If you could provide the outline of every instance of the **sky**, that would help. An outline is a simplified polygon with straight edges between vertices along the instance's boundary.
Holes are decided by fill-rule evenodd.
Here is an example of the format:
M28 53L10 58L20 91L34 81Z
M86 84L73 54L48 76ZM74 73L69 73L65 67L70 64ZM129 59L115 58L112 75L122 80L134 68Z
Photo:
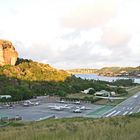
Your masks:
M0 0L0 39L10 40L14 45L16 49L19 53L19 57L24 58L31 59L43 63L47 63L57 68L62 69L85 68L99 68L109 66L139 66L140 64L140 7L139 9L140 1L138 0L71 0Z

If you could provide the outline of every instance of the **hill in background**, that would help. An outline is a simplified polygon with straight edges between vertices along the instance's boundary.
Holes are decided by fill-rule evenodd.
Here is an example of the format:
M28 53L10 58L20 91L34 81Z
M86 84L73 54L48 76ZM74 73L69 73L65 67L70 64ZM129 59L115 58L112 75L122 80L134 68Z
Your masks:
M106 67L99 69L85 69L87 68L83 69L75 69L67 70L67 72L74 74L95 74L105 76L129 76L136 77L140 77L140 66L136 67Z

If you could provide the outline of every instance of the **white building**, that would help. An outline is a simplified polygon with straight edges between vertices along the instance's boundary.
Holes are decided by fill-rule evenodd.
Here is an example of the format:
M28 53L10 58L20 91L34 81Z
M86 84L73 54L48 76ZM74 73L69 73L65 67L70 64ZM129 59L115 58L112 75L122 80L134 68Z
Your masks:
M0 95L0 99L4 98L9 99L7 98L11 98L11 95Z
M106 96L110 95L110 92L109 92L105 90L101 90L101 91L95 93L94 95L99 96Z
M89 88L83 91L81 91L81 93L88 94L90 90L95 90L93 88Z

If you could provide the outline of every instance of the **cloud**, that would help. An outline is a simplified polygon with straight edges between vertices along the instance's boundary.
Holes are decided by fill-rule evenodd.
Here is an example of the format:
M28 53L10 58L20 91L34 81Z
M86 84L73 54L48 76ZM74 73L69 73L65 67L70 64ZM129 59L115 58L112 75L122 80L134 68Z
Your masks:
M0 38L5 39L11 40L14 44L20 55L20 57L32 59L41 62L50 64L58 68L63 68L88 67L90 68L107 66L116 65L124 66L129 65L139 65L140 59L139 55L140 49L140 23L139 16L140 10L139 6L140 2L137 0L91 0L72 0L68 1L64 0L51 0L53 1L45 0L23 0L25 1L14 0L12 1L6 0L2 3L0 0L0 15L1 19L0 26Z
M102 43L107 46L116 46L117 47L122 45L122 46L129 42L129 41L131 37L131 35L126 32L123 32L123 31L116 28L112 29L114 28L105 28L102 38Z
M101 0L97 0L90 4L81 5L72 10L71 13L64 18L62 23L63 25L64 26L70 28L77 28L81 29L85 28L85 29L89 28L98 27L103 25L109 21L114 15L115 17L116 10L115 3L116 5L116 0L105 0L107 1Z

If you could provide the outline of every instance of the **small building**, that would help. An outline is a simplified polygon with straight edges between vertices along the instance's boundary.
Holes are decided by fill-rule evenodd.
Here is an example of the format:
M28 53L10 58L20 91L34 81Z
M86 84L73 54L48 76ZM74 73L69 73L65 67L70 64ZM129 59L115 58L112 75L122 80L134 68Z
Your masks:
M89 88L83 91L81 91L81 93L88 94L90 90L94 90L94 88Z
M11 98L11 95L0 95L0 99L4 98L9 99L7 98Z
M111 93L111 96L115 96L116 94L113 90Z
M95 93L94 95L99 96L106 96L110 95L110 92L109 92L105 90L101 90L101 91Z

